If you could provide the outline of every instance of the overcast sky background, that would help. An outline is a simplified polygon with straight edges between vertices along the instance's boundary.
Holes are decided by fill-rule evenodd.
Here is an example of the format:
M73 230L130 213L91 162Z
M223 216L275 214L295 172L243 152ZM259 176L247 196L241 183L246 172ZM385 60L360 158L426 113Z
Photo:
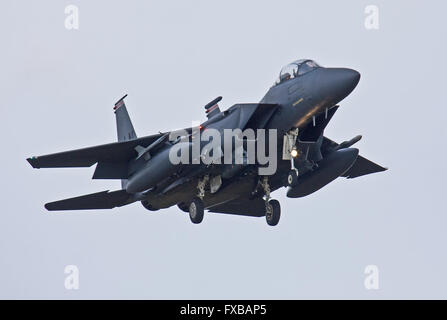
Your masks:
M442 1L260 1L9 1L1 2L0 36L2 41L0 83L1 97L2 176L0 222L0 298L92 298L207 299L380 298L447 298L446 203L445 181L446 137L446 4ZM138 136L190 125L192 120L205 120L203 106L218 95L223 95L223 110L237 102L258 102L275 80L282 66L298 58L312 58L324 66L355 68L363 75L357 88L343 103L324 134L338 142L363 134L358 146L362 155L391 169L383 173L347 180L342 178L304 199L288 199L283 188L272 195L282 203L282 216L278 227L269 227L264 219L207 213L201 225L193 225L186 214L175 207L151 213L137 203L113 210L48 213L42 205L47 202L120 187L119 181L91 180L94 169L32 169L24 159L28 157L116 141L113 103L128 92L126 103ZM364 289L364 267L373 264L380 268L380 290ZM71 291L64 289L65 265L78 265L80 273L80 289ZM79 6L80 29L71 31L64 29L65 6L71 4ZM370 3L380 7L380 30L366 30L364 9Z

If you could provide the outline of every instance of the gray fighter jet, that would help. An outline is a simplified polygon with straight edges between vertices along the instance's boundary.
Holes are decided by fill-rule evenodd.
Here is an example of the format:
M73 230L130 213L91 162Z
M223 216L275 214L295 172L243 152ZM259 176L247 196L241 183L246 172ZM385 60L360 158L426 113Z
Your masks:
M218 105L222 98L218 97L205 106L207 120L197 127L192 126L181 130L164 132L137 138L126 108L123 97L115 105L118 142L26 159L33 168L88 167L97 164L92 179L120 179L122 188L116 191L105 191L49 203L44 206L49 211L66 210L109 209L140 201L147 210L153 211L177 205L182 211L188 212L192 223L202 223L205 208L209 212L260 217L265 216L268 225L277 225L280 218L280 203L270 198L271 192L286 186L288 198L300 198L315 192L339 177L354 178L386 169L359 155L358 149L350 147L362 138L358 136L339 144L324 136L324 130L338 108L338 103L350 94L359 82L360 74L355 70L344 68L326 68L309 59L302 59L285 66L280 72L278 79L259 103L236 104L222 112ZM265 159L275 163L273 172L261 171L270 165ZM202 137L210 133L222 134L222 138L214 135L207 141ZM213 144L210 152L210 142L223 142L224 147ZM228 141L226 132L235 132ZM202 161L207 154L212 161ZM180 156L182 161L173 161ZM252 143L256 143L255 148L251 148Z

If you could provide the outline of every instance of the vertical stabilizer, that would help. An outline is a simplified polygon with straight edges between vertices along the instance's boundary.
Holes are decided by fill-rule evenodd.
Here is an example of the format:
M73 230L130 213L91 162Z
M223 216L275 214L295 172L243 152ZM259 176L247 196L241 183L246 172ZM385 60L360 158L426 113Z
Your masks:
M137 138L136 134L128 113L124 100L127 96L127 94L115 103L114 112L116 116L117 136L119 142L124 141L132 140ZM124 190L127 184L127 180L121 180L121 185Z
M127 109L125 105L124 100L127 96L127 94L115 103L114 111L116 116L116 120L117 130L118 141L125 141L132 140L137 138L135 131L129 116Z

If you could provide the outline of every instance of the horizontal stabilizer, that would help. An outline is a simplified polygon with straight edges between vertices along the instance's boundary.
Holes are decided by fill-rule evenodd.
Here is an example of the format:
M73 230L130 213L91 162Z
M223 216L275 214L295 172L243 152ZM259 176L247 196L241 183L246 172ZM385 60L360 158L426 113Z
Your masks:
M110 192L108 190L100 192L81 196L62 200L49 203L45 204L45 208L50 211L71 210L105 209L110 209L116 207L122 206L131 202L131 196L125 190L121 190Z
M162 133L153 135L127 141L111 143L97 146L74 150L62 152L41 156L28 158L27 160L33 168L82 167L89 167L98 162L113 163L127 162L138 155L134 148L138 146L146 147L148 146L162 136Z
M128 162L98 162L98 163L94 172L92 179L127 179L129 174L128 171Z

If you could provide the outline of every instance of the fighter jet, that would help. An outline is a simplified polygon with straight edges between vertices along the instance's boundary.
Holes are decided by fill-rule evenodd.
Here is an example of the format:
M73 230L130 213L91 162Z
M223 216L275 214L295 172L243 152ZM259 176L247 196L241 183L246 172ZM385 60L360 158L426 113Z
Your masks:
M359 155L359 150L351 146L361 139L360 135L338 144L324 135L324 130L339 107L339 103L353 91L360 79L359 72L346 68L326 68L309 59L302 59L293 62L282 68L278 78L259 103L239 103L221 112L218 104L223 97L219 97L204 106L207 120L197 126L190 126L184 129L163 132L138 138L131 121L123 97L115 105L118 142L69 151L27 158L33 168L89 167L96 164L93 179L121 179L121 189L114 191L105 191L44 204L48 211L68 210L109 209L126 205L139 201L150 212L177 205L180 210L187 212L194 225L202 222L205 209L209 212L266 218L268 225L274 226L278 224L281 215L280 202L271 198L271 193L283 187L287 187L287 198L299 198L314 193L339 177L352 178L386 170L387 169ZM226 132L237 132L226 141ZM213 137L208 142L202 137L211 133ZM267 159L274 164L269 173ZM223 141L224 147L213 148ZM203 161L208 154L212 161ZM216 139L215 133L222 135Z

